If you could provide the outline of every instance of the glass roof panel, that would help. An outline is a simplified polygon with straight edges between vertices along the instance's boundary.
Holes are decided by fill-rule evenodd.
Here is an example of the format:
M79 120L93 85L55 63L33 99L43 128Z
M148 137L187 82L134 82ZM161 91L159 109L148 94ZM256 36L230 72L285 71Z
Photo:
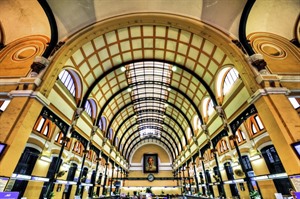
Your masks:
M138 124L141 137L149 136L153 136L160 137L160 134L163 127L162 125L164 118L164 114L166 110L165 102L168 100L169 90L172 72L172 66L166 63L160 62L146 61L144 62L139 62L127 65L126 68L126 76L128 80L129 87L131 88L131 98L133 102L134 110L137 116L136 120Z

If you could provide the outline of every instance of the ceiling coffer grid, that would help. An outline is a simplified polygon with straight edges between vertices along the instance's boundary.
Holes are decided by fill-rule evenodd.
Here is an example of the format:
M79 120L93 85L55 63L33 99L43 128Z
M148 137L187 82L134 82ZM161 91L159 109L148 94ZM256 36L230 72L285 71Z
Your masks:
M138 121L136 129L146 126L158 126L170 132L174 135L173 130L181 137L185 137L185 130L192 127L189 123L201 108L201 101L208 93L203 85L195 75L195 74L204 80L211 88L216 73L224 64L230 62L225 53L212 43L202 37L173 27L145 25L141 26L137 25L118 30L116 30L100 35L79 49L71 58L68 63L77 67L81 74L88 81L83 81L84 89L88 88L99 76L113 67L125 63L133 62L135 60L164 60L177 66L176 72L172 71L175 66L160 62L142 62L126 65L127 72L116 69L109 73L99 81L91 93L98 103L100 107L104 107L102 111L103 114L111 124L111 128L115 130L118 138L124 137L120 142L125 146L133 129L129 127L134 123ZM128 115L137 115L126 122ZM157 130L152 129L153 134L158 135ZM130 87L130 92L125 92L126 87ZM183 145L187 144L187 138L184 140ZM184 69L187 69L195 73L193 74ZM114 96L120 90L124 91ZM129 135L123 136L124 133ZM178 139L176 136L176 143Z

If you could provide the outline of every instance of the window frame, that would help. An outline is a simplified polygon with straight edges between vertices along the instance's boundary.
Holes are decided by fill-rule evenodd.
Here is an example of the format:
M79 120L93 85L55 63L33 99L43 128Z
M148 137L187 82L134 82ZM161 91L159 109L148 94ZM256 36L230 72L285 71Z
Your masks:
M52 136L53 132L52 121L40 115L37 120L33 128L33 132L34 132L39 135L47 139L50 139ZM47 129L47 133L45 135L44 131L46 131Z
M253 114L255 115L250 116L247 120L250 138L255 137L265 132L266 132L265 126L260 118L258 114Z
M54 143L59 146L62 146L62 141L63 141L62 139L64 136L63 132L59 131L61 132L57 133L54 139ZM71 144L71 139L69 142L65 143L65 148L66 150L70 150Z

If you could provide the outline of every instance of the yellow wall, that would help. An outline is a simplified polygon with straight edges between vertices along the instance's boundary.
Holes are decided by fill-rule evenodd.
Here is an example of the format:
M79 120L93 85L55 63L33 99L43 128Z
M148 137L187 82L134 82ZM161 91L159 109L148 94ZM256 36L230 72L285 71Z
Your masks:
M24 195L24 197L31 198L39 198L44 182L30 181L29 181L25 192ZM33 170L32 175L36 176L40 176L45 177L47 174L49 167L50 163L39 159L36 162L36 163Z
M132 159L132 163L141 163L143 158L143 154L147 154L156 153L158 154L158 157L161 163L166 163L171 162L167 153L164 149L157 145L152 144L148 144L139 148L133 155Z

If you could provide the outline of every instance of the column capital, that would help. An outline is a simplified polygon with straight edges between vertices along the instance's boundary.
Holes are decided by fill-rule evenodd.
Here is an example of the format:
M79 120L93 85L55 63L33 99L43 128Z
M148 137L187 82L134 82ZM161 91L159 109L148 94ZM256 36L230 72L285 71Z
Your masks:
M78 107L75 112L77 114L75 115L79 117L82 113L84 110L84 108Z
M256 68L259 73L263 74L267 74L269 73L266 68L267 63L265 61L263 57L263 55L259 54L254 54L249 57L249 60L252 66Z
M31 71L30 75L31 77L35 77L44 69L49 66L50 62L47 58L40 56L36 56L31 66L32 71Z
M269 88L259 89L247 100L247 102L252 104L262 97L263 96L271 95L274 94L279 95L277 94L288 95L292 92L288 89L283 87L277 87L273 88L271 87L267 87Z

